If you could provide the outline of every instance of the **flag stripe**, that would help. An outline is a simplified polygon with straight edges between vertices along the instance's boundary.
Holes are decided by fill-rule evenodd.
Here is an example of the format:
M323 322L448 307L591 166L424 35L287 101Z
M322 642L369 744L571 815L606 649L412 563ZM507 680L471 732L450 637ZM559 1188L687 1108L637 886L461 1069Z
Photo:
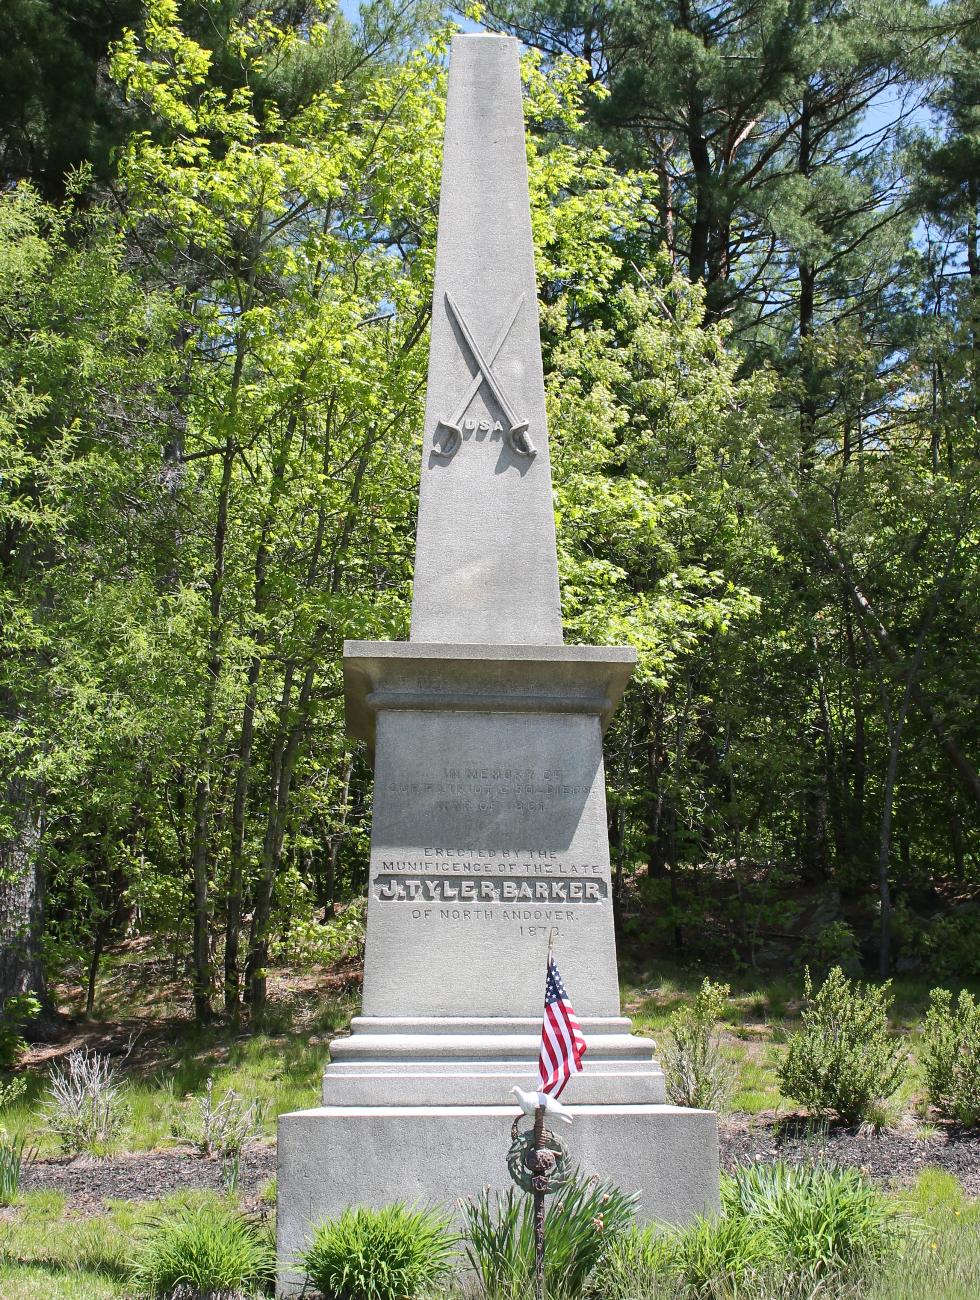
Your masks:
M561 1062L561 1054L551 1032L551 1028L547 1021L547 1013L542 1028L542 1054L547 1060L549 1073L559 1069Z

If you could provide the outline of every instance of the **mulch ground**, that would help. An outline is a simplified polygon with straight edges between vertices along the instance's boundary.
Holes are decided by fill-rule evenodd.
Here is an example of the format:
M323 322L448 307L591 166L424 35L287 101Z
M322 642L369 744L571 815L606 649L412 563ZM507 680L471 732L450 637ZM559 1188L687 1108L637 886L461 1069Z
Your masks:
M859 1167L874 1182L901 1185L911 1184L924 1167L938 1167L958 1177L969 1196L980 1196L980 1130L966 1130L946 1124L923 1130L914 1124L878 1133L816 1123L803 1117L763 1115L725 1117L720 1126L721 1167L729 1171L737 1164L783 1160L794 1163L816 1160Z
M31 1165L22 1181L23 1191L54 1190L66 1196L67 1208L77 1212L92 1213L101 1210L106 1201L121 1199L145 1201L188 1190L223 1190L222 1165L218 1159L205 1158L186 1148L128 1154L102 1159L87 1157L39 1159ZM256 1199L264 1185L275 1172L276 1152L274 1143L252 1143L240 1165L239 1190L247 1202Z
M728 1171L739 1163L786 1161L797 1163L816 1159L859 1167L875 1182L893 1185L909 1185L925 1166L938 1167L957 1176L970 1196L980 1196L980 1133L945 1125L925 1134L917 1128L875 1134L817 1124L800 1118L766 1115L725 1117L720 1128L721 1164ZM23 1181L24 1190L51 1189L65 1194L68 1209L85 1214L99 1211L107 1200L122 1199L145 1201L188 1189L222 1189L222 1169L219 1160L205 1158L188 1149L174 1149L96 1160L84 1157L36 1160ZM255 1199L275 1170L275 1144L257 1142L250 1147L242 1164L239 1187L247 1202Z

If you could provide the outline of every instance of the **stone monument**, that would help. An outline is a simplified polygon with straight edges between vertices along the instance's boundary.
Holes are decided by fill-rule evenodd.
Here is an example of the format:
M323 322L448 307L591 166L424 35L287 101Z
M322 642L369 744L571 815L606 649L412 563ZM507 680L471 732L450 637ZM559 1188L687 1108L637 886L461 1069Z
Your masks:
M295 1261L316 1222L354 1204L449 1202L490 1185L507 1188L512 1086L535 1088L549 931L556 929L556 956L589 1044L582 1074L573 1077L563 1097L575 1116L563 1135L580 1167L640 1192L642 1216L677 1222L718 1206L717 1122L713 1113L667 1106L653 1042L633 1036L619 1009L601 738L636 660L632 648L563 645L517 42L496 35L459 35L452 45L423 447L411 631L409 643L345 643L346 725L374 754L375 778L363 1007L350 1036L332 1042L321 1107L280 1117L278 1166L278 1238L281 1295L299 1289Z

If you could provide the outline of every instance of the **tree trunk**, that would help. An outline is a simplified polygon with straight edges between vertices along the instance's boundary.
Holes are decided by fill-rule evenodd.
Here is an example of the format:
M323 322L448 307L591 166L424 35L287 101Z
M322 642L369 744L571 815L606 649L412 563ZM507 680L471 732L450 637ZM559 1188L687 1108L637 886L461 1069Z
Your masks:
M275 884L279 872L293 772L307 723L315 670L312 665L307 668L295 707L291 707L292 664L283 691L277 735L274 743L271 779L262 858L250 935L250 948L246 971L251 1014L255 1021L261 1017L266 1005L269 935Z
M27 993L35 995L41 1003L42 1014L50 1018L54 1013L46 985L41 945L44 927L46 882L42 854L40 850L41 822L37 788L20 777L8 781L6 802L9 813L9 831L0 841L0 1008L9 997Z
M208 909L209 901L209 857L211 822L211 774L213 739L218 685L223 664L221 623L230 490L235 451L233 436L229 428L223 454L222 472L213 542L213 562L209 614L209 654L206 675L200 737L199 767L195 787L191 857L193 889L193 990L195 1018L200 1024L210 1020L213 1014L211 1002L212 982Z
M951 573L960 538L958 533L954 545L948 556L944 570L930 598L921 620L912 662L907 669L905 683L897 716L893 716L888 700L886 683L880 678L884 713L889 739L888 761L884 785L878 861L878 884L881 910L880 924L879 971L883 979L889 974L891 961L891 898L888 872L891 846L893 807L900 747L910 702L913 697L915 682L923 660L926 635L938 608L947 581Z
M243 892L246 809L251 768L258 689L262 666L262 650L266 640L265 624L263 618L268 602L267 582L271 532L277 507L284 487L284 476L299 414L294 410L290 415L273 468L269 497L263 516L254 564L253 605L255 617L254 648L248 667L246 694L239 740L232 820L232 834L227 898L224 961L224 1001L226 1010L235 1018L240 1014L239 953Z
M91 1018L94 1013L97 978L101 958L104 948L105 933L104 924L101 920L97 925L88 967L85 1013L86 1020Z
M962 881L964 877L964 847L961 821L958 814L954 812L949 819L950 838L953 861L954 875L958 881Z

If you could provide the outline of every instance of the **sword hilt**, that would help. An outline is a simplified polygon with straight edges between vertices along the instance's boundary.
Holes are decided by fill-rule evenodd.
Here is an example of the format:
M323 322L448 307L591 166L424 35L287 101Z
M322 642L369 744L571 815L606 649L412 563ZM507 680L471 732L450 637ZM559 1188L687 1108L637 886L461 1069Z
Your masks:
M437 424L436 433L441 429L447 430L450 436L448 443L443 447L438 447L434 440L430 449L434 455L448 459L456 453L462 442L462 431L459 426L446 419L440 419Z
M537 450L527 433L529 421L523 421L512 426L508 432L508 441L513 451L520 456L533 459L537 455Z

